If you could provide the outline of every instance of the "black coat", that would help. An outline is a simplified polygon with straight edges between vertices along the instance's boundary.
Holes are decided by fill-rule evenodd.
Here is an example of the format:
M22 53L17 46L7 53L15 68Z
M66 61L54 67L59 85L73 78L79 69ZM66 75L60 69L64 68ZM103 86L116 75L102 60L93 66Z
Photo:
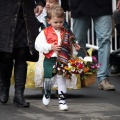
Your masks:
M61 0L61 6L64 10L66 13L66 11L70 11L69 2L68 1L70 0Z
M35 17L34 12L35 4L35 0L0 0L0 51L6 52L10 52L11 53L13 49L14 37L16 24L17 24L18 15L20 8L21 2L22 4L23 10L24 14L23 14L26 25L27 33L27 38L29 46L30 52L33 53L35 49L34 47L34 43L37 35L38 35L38 30L37 19ZM39 0L36 0L36 1L38 5Z
M72 17L75 18L82 16L94 16L99 15L97 16L106 15L111 15L112 13L112 0L69 0L70 2L70 8Z

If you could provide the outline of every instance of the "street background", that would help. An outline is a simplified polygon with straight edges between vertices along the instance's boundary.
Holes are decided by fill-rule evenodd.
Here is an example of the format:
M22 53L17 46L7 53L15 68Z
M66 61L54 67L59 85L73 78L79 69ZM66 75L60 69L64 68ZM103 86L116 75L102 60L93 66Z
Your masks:
M99 90L96 83L88 87L80 89L81 90L68 90L67 99L67 103L69 107L69 111L60 111L58 108L58 101L56 96L55 95L55 91L52 91L52 94L50 103L48 107L45 107L42 103L42 91L38 89L26 89L25 92L25 96L26 98L31 104L30 108L21 108L14 105L12 101L13 99L14 91L14 87L12 86L10 90L10 99L7 104L3 105L4 104L0 104L0 120L120 120L120 77L110 77L110 82L117 87L115 91L107 91Z

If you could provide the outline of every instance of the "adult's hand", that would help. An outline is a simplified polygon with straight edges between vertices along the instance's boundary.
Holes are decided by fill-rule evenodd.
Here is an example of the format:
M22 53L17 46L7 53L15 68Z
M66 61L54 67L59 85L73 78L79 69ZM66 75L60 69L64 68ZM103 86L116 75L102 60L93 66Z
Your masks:
M40 5L37 5L35 9L34 10L35 16L37 17L42 13L43 9L44 8Z
M120 12L120 0L118 0L117 5L117 10L119 10Z

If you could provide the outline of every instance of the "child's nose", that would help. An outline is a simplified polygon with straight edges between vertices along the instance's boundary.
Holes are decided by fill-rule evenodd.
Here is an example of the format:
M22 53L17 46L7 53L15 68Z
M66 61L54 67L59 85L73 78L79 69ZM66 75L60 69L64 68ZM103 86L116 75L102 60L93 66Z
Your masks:
M58 26L60 26L60 23L58 23Z

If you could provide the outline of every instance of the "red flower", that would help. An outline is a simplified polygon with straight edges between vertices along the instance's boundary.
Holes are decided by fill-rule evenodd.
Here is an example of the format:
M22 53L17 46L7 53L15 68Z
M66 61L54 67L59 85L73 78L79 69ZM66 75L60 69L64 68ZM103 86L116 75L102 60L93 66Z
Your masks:
M82 69L83 68L83 64L80 63L78 66L78 69Z

